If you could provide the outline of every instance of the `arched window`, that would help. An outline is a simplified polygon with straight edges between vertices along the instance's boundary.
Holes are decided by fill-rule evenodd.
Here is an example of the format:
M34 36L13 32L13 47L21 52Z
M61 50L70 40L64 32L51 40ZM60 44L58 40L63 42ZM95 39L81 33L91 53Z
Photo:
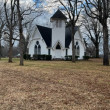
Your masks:
M58 27L58 19L56 22L56 27Z
M80 53L80 48L81 47L77 46L77 54L79 57Z
M75 54L76 56L80 56L80 47L78 41L76 41L75 45L76 43L75 48Z
M41 47L38 40L37 42L36 40L36 43L34 49L34 54L41 54Z
M60 20L56 20L56 27L61 27L62 25L62 21Z
M60 19L59 23L59 27L62 27L62 21Z
M51 53L51 50L49 48L48 50L48 55L52 54Z
M35 45L34 50L34 54L37 54L37 45Z
M78 41L76 41L76 45L78 45Z
M66 49L66 57L68 54L68 49Z
M58 43L56 47L56 49L61 49L61 47L59 43Z
M41 52L41 47L42 46L38 45L38 53L40 56Z
M37 41L36 44L39 45L39 41Z

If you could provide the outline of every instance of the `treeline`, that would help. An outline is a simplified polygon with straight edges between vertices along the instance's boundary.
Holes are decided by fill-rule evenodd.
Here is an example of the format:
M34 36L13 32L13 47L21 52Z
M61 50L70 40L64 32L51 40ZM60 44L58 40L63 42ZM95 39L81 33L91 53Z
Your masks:
M36 2L32 2L23 6L22 1L20 0L3 0L5 1L1 1L0 6L0 58L3 56L3 52L5 47L3 45L2 47L2 42L5 41L7 42L8 48L6 50L8 49L8 54L7 54L9 58L8 63L13 62L13 58L14 50L15 46L13 49L13 47L16 41L20 42L19 43L20 62L20 65L24 65L23 60L23 54L26 53L27 49L27 43L29 39L31 30L30 26L35 18L41 15L42 11L40 8L39 10L37 6L36 8L37 3L41 1ZM27 30L27 34L25 36L24 33L24 29Z

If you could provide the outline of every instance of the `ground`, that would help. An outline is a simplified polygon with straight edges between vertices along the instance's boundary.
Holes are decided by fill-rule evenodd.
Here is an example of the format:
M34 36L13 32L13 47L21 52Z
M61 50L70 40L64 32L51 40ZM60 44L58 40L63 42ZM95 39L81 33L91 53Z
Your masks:
M92 59L88 61L79 61L75 63L73 63L69 61L25 61L25 66L19 66L19 62L16 58L12 64L7 63L7 59L4 59L0 61L0 110L110 110L110 66L102 66L102 60L100 59Z

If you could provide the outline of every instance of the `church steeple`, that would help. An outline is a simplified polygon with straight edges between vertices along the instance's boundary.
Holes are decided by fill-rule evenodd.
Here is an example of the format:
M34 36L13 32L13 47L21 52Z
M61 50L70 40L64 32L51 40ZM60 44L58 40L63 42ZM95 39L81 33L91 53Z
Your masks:
M67 19L67 17L58 9L55 13L50 19L52 24L52 47L54 47L54 45L58 42L61 44L63 44L62 47L65 48L65 26L66 24L65 23Z
M51 17L51 20L67 20L67 17L58 9L55 14Z
M54 28L58 28L65 27L65 22L67 19L67 17L58 9L55 13L50 19L50 20L52 23L52 27Z

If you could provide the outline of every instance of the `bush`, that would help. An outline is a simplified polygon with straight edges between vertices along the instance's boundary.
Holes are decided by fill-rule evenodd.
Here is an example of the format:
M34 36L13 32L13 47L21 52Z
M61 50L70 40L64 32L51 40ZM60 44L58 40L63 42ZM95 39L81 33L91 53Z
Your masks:
M51 60L52 58L52 56L50 55L46 55L46 60Z
M91 57L89 56L83 56L84 61L85 60L87 60Z
M46 54L40 55L34 54L33 57L34 60L51 60L52 56L50 55L44 55Z
M23 57L25 60L30 60L31 59L31 55L29 54L24 54Z
M34 60L37 60L38 59L38 55L36 54L34 54L33 57Z
M37 59L40 60L41 60L41 55L37 55Z
M67 61L71 61L72 60L72 56L70 55L66 56L65 57L66 62Z
M65 60L68 61L72 61L72 55L67 55L69 56L65 56ZM79 56L75 56L75 59L78 60Z
M41 60L46 60L46 55L44 54L42 55L41 56Z
M79 56L75 56L75 59L78 60Z

